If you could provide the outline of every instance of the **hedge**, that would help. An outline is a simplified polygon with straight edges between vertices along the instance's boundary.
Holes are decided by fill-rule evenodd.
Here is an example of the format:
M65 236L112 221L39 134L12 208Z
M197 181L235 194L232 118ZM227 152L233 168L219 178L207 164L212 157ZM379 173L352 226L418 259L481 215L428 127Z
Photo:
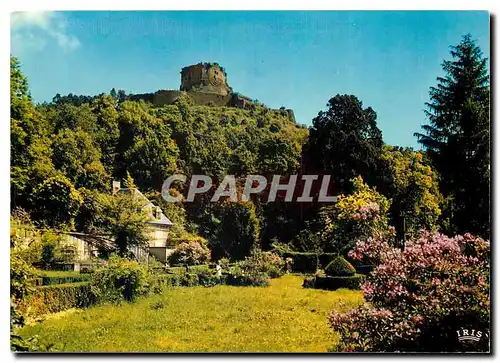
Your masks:
M356 272L355 268L342 256L337 256L334 260L329 263L324 270L327 276L340 277L353 276Z
M359 289L360 285L363 281L365 276L360 274L357 274L353 276L316 276L314 282L314 288L320 289L331 290L335 290L341 288L355 289Z
M325 253L317 254L310 252L287 252L282 254L282 258L285 259L289 257L293 259L292 272L303 273L312 273L316 272L317 268L325 268L329 263L335 259L339 255L336 253ZM362 274L367 274L373 270L373 266L369 265L362 265L358 266L355 266L357 273Z
M89 282L77 282L75 283L70 283L55 285L42 286L37 288L35 293L24 302L25 306L23 308L29 315L36 316L49 313L54 313L73 308L86 308L98 302L95 296L91 291Z
M81 275L74 276L68 275L70 276L43 276L40 278L43 286L60 284L64 284L89 281L92 275L88 274L79 274Z
M185 274L185 270L181 273L177 273L161 274L155 277L152 283L153 289L157 291L162 289L162 287L199 286L203 286L208 287L226 283L226 278L227 277L223 276L219 278L209 270L208 269L204 270L199 270Z
M337 253L323 253L318 255L319 264L319 268L323 268L322 269L326 268L330 262L334 260L338 255Z
M292 258L292 272L309 273L313 273L317 270L318 264L318 255L314 253L298 252L288 252L283 254L283 259Z

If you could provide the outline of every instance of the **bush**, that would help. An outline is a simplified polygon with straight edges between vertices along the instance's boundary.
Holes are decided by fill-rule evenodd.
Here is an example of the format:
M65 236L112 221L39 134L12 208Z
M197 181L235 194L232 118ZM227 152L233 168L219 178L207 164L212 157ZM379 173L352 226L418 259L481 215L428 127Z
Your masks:
M51 267L61 263L67 263L73 261L75 257L75 251L74 246L64 244L61 236L51 232L44 232L41 236L41 254L39 263L45 268Z
M269 276L265 273L259 271L253 270L249 270L245 271L241 266L241 264L238 264L230 268L230 273L227 277L226 283L229 285L238 286L269 286Z
M221 258L218 262L218 263L221 267L223 272L229 272L230 266L230 260L227 258Z
M313 273L317 270L318 264L318 258L317 254L313 253L299 252L289 252L283 254L283 258L292 258L292 272L307 273Z
M34 292L36 280L38 273L31 265L26 262L16 250L11 248L10 255L10 296L16 302L27 298L30 294Z
M346 313L332 312L329 318L330 326L340 334L340 344L334 349L346 351L409 351L414 352L473 351L489 351L490 299L490 242L467 234L450 238L438 233L423 232L418 239L406 242L404 250L392 248L385 239L370 239L364 242L359 242L350 254L351 258L378 261L377 265L361 286L367 304ZM472 346L458 341L456 332L462 329L481 331L483 338Z
M355 274L351 276L315 276L314 286L315 288L329 290L335 290L341 288L355 289L359 289L361 284L364 279L364 275Z
M210 259L210 250L207 246L206 240L201 237L197 236L190 236L186 235L182 237L182 241L175 249L173 253L169 256L168 260L170 265L197 265L201 264L208 263Z
M187 273L185 268L171 268L169 273L155 276L152 280L152 287L155 291L167 286L171 287L188 286L202 286L209 287L225 283L225 279L223 277L219 278L215 275L215 272L206 265L202 266L192 266Z
M260 273L241 274L235 271L231 271L233 272L227 276L226 284L234 286L259 286L264 287L269 285L269 279L267 275Z
M349 276L353 276L356 272L355 268L344 258L341 256L339 256L329 263L325 269L326 275L331 276L336 276L340 277Z
M10 253L10 314L10 345L12 351L46 351L52 348L38 344L38 338L36 335L26 339L20 336L18 332L25 324L25 320L28 307L28 303L33 301L32 295L36 292L35 284L37 277L37 271L21 257L24 255L14 248L11 248Z
M282 276L284 273L284 263L282 259L276 254L269 252L254 251L254 252L242 262L241 261L240 266L244 272L248 274L252 272L264 274L271 278L276 278Z
M65 310L73 308L85 308L97 302L96 296L94 295L88 282L80 282L78 283L71 283L38 287L33 295L25 302L21 303L21 307L23 311L32 316L39 316L43 314L59 312Z
M146 294L149 292L152 276L149 276L148 270L137 262L113 255L106 263L97 268L92 275L91 285L93 293L102 301L116 302L124 299L128 301L134 300L137 296Z

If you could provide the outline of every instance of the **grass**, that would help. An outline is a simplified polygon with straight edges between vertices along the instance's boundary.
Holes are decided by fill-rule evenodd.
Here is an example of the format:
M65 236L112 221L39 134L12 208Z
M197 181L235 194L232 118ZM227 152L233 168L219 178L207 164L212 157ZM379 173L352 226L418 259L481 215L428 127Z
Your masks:
M345 309L356 306L362 302L362 294L358 291L347 290L327 291L301 288L304 276L289 275L271 281L270 287L244 287L218 286L210 288L198 287L170 288L162 294L142 299L134 303L125 303L119 306L109 305L93 307L85 310L59 313L41 323L25 327L20 334L27 337L37 334L41 343L55 343L59 350L71 352L165 352L169 351L190 352L325 352L336 343L337 336L328 328L327 315L333 309Z

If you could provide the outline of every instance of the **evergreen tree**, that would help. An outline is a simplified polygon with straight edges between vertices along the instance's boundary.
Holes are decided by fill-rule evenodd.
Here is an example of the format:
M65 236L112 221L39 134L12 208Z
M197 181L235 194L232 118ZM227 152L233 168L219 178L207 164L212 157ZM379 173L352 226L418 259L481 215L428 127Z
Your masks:
M489 75L487 65L487 59L483 57L481 50L472 39L470 35L465 35L459 45L451 47L452 60L443 61L442 67L445 73L445 77L437 77L438 85L430 88L430 101L426 105L428 109L426 113L430 124L422 126L424 133L415 133L415 135L426 150L441 177L440 184L441 190L450 202L448 209L444 211L449 223L445 227L447 233L459 233L470 232L489 237L490 221L489 205L490 195L490 127L489 121L490 101Z

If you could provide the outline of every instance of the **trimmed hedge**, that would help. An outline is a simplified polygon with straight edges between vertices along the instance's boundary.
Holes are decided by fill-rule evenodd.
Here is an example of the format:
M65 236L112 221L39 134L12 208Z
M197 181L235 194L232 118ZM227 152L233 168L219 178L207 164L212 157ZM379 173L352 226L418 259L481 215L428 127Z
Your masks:
M78 282L65 284L42 286L37 288L34 294L27 299L23 308L29 315L36 316L49 313L54 313L73 308L85 308L94 304L98 301L90 288L90 284L87 282Z
M338 255L337 253L321 253L323 254L319 254L318 258L319 262L319 268L325 269L328 264L332 262Z
M316 276L314 283L314 288L320 289L331 290L335 290L341 288L355 289L359 289L360 285L363 281L365 276L360 274L356 274L353 276Z
M309 273L313 273L317 270L318 266L318 255L314 253L300 252L288 252L283 254L283 259L292 258L292 272Z
M353 276L356 272L355 268L344 258L341 256L339 256L329 263L325 269L325 273L329 276Z
M336 253L324 253L317 255L315 253L307 252L287 252L282 254L282 258L285 259L289 257L293 259L292 268L291 272L302 273L312 273L316 272L317 268L324 268L339 255ZM355 267L356 271L361 274L368 274L374 267L370 265L361 265Z
M209 269L200 269L186 274L185 272L179 273L169 273L156 276L152 282L152 286L155 291L159 291L164 287L185 287L200 286L209 287L226 283L226 279L224 275L219 278Z
M66 276L43 276L40 278L43 286L60 284L64 284L89 281L92 275L88 274L82 274L76 276L72 275Z

